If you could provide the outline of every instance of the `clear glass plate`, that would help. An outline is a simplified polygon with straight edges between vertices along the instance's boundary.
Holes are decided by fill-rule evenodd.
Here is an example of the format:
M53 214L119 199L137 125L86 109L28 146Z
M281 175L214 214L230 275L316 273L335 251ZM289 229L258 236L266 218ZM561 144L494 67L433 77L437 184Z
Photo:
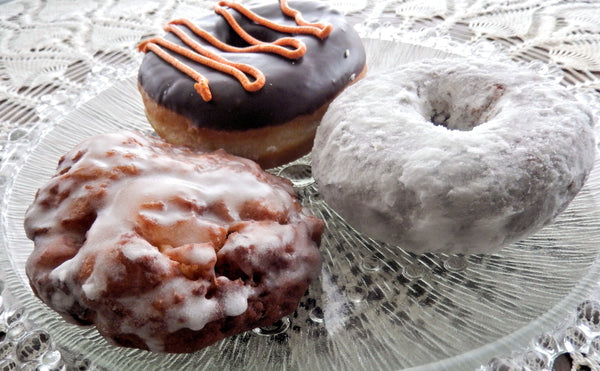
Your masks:
M494 357L528 347L532 338L555 326L589 294L599 270L600 222L598 164L584 188L571 205L552 225L526 240L506 247L495 254L466 256L441 254L412 255L397 247L378 243L358 234L324 203L311 176L309 156L272 171L292 180L303 203L325 220L327 226L321 247L325 263L319 280L313 284L295 313L274 326L234 336L194 354L170 355L114 347L106 343L94 329L67 324L33 295L24 272L24 264L33 246L23 232L23 216L36 191L53 173L60 156L84 139L96 134L131 129L153 133L145 118L134 75L108 89L81 106L42 135L18 172L3 201L0 252L0 262L5 271L5 281L16 301L27 308L28 318L49 332L60 349L88 358L93 366L103 369L258 369L400 369L407 368L472 369ZM450 54L434 49L410 44L366 40L370 72L404 62L429 57L447 58Z

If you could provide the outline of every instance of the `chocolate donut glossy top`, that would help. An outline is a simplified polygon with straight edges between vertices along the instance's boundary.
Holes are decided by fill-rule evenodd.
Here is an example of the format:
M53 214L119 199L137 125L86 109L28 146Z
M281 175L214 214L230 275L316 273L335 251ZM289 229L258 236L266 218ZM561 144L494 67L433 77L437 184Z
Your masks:
M184 116L199 127L221 130L242 130L282 124L300 115L311 114L333 98L357 75L363 70L366 59L364 48L358 35L346 22L342 14L323 3L304 1L290 2L290 7L298 10L307 21L332 23L333 31L323 40L311 35L291 35L306 44L307 51L300 59L292 60L271 53L243 53L223 52L194 34L186 26L181 26L183 30L207 49L220 55L233 62L248 64L262 71L267 79L265 85L257 92L248 92L234 77L168 51L172 55L203 75L209 81L212 99L206 103L194 87L195 81L149 50L145 56L138 73L138 83L145 92L160 105ZM220 15L214 14L193 21L198 26L225 43L236 46L247 45ZM268 42L282 37L291 36L254 23L234 10L229 10L243 29L255 38ZM263 17L278 24L296 26L295 21L282 13L278 3L264 5L248 6L250 10ZM188 48L178 37L169 32L164 39Z

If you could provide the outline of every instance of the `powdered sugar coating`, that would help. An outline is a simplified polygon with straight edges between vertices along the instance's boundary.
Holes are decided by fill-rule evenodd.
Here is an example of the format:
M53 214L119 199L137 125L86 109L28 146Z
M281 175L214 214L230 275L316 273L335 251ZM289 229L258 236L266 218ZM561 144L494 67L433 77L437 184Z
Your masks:
M367 77L342 93L330 106L318 130L313 150L313 173L325 201L358 230L374 238L417 253L440 251L470 253L486 253L524 237L551 222L570 202L582 187L593 165L595 153L593 129L594 120L589 109L578 102L566 89L544 79L533 72L507 64L467 58L419 61Z
M61 159L55 176L39 191L25 218L26 233L35 243L35 248L27 263L26 270L34 290L39 297L68 320L83 323L94 323L103 335L117 344L167 352L187 352L197 350L226 336L270 323L293 311L311 281L320 271L319 239L324 225L299 205L289 182L262 171L255 163L221 152L200 154L170 146L162 141L132 133L117 133L98 136L81 143Z

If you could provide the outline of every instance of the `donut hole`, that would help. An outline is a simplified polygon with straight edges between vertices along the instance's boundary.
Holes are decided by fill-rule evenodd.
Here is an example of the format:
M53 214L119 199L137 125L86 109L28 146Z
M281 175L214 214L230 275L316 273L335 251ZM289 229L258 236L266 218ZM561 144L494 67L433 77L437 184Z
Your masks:
M428 109L428 114L429 122L436 126L442 126L452 130L459 130L460 126L456 126L453 119L454 117L451 105L447 101L443 100L430 100L431 105Z
M448 120L450 117L449 113L443 112L439 112L434 110L430 119L430 120L434 125L439 126L443 126L448 127Z
M466 105L466 107L460 106L453 106L452 103L440 102L441 103L433 104L429 111L428 119L433 125L445 127L450 130L469 131L485 122L486 121L481 120L482 116L473 114L478 110L474 110Z
M264 28L247 28L246 31L253 37L264 42L270 43L275 41L282 36L281 35L268 29ZM233 46L240 47L246 47L250 45L250 44L240 37L233 29L229 28L229 32L227 33L225 42Z
M224 33L223 42L232 46L240 48L249 46L249 44L236 33L233 29L229 28L228 28L226 32Z
M221 20L215 28L215 36L225 43L235 47L246 47L251 45L246 41L225 21ZM257 24L240 21L240 23L245 32L257 39L264 42L271 43L284 36L284 34L279 33L268 28Z
M425 99L428 103L425 116L434 126L442 126L450 130L469 131L486 122L492 117L496 115L495 107L497 103L501 98L506 88L501 84L495 83L479 86L465 86L455 83L446 82L435 86L430 86L426 87Z

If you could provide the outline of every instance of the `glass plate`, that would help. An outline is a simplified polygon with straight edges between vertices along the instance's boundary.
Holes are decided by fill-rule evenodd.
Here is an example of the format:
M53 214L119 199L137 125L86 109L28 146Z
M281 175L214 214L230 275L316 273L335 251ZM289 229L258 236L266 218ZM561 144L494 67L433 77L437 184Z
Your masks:
M93 329L68 324L34 297L24 272L24 264L33 246L23 232L23 216L36 191L53 173L60 156L82 140L96 134L126 129L153 133L145 118L134 75L108 89L78 108L41 136L18 172L3 201L0 257L7 285L16 301L27 308L27 317L49 332L59 348L88 358L94 367L108 369L257 369L390 369L415 368L472 369L493 357L528 347L531 339L562 321L573 308L589 294L599 270L598 258L600 211L598 204L600 182L597 165L587 184L568 209L550 226L526 240L506 247L495 254L466 256L441 254L412 255L399 248L375 242L354 231L323 202L311 176L309 156L273 171L293 181L303 203L325 220L327 226L321 248L325 263L319 280L312 285L295 313L274 326L234 336L196 353L180 355L158 354L109 346ZM434 49L410 44L366 40L370 72L425 57L447 58L450 54Z

